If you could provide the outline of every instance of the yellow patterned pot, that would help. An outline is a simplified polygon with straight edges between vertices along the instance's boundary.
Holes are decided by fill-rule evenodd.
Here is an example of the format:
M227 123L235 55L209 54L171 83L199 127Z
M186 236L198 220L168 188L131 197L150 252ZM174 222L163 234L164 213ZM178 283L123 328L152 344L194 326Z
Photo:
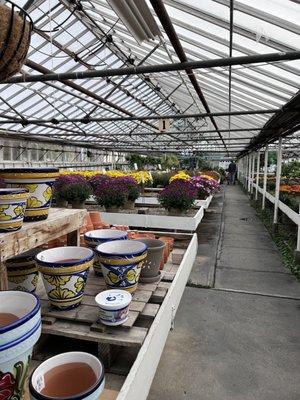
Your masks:
M34 221L47 219L51 203L54 183L59 174L59 170L54 168L17 168L15 169L4 169L0 170L0 178L3 178L7 186L21 188L25 188L29 190L29 196L25 213L24 221Z
M26 203L29 196L29 193L27 189L15 189L10 188L6 189L0 189L0 232L7 232L19 230L22 226L26 207Z
M45 288L51 305L58 309L65 310L71 309L80 305L83 295L89 269L93 264L94 253L91 249L83 247L67 246L69 247L58 247L40 252L36 257L38 268L42 275Z
M8 281L8 290L26 291L27 292L34 293L37 287L39 274L36 262L35 261L35 256L42 250L37 248L28 251L5 261L5 264L7 269Z

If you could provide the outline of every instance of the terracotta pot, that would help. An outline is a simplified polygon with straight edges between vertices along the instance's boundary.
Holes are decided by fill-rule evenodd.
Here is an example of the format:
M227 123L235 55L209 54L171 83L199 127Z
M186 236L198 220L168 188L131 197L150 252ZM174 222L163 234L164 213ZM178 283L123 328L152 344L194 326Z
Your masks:
M170 251L174 250L173 249L174 243L174 238L172 237L166 236L162 236L158 238L160 239L158 240L161 240L165 242L165 243L169 243L170 247Z
M172 208L168 210L168 215L173 216L182 216L186 214L186 211L183 211L179 209L173 208Z
M118 213L120 211L120 207L118 206L108 206L110 207L105 207L105 211L107 212L114 213L112 212Z
M155 235L150 233L146 233L132 232L132 234L131 238L133 239L146 238L151 239L155 239Z
M29 190L29 196L26 207L24 221L35 221L47 219L51 203L54 183L59 174L59 170L54 168L18 168L12 169L4 169L0 170L0 178L3 178L6 185L15 188L25 188Z
M85 207L85 202L72 202L71 204L73 209L84 209Z
M7 189L0 189L0 232L7 232L16 231L22 228L24 218L27 200L29 196L29 191L26 189L14 189L11 188Z
M96 211L90 211L89 214L90 219L93 224L93 225L102 223L100 212Z
M94 230L103 229L109 229L110 227L110 225L102 222L98 223L97 225L97 223L93 224Z
M127 200L126 203L125 203L123 208L126 209L133 210L135 207L135 201Z
M160 277L159 268L160 270L160 264L166 244L162 241L157 239L141 238L137 241L144 243L147 247L147 256L145 260L143 268L141 272L140 282L149 283L158 281Z

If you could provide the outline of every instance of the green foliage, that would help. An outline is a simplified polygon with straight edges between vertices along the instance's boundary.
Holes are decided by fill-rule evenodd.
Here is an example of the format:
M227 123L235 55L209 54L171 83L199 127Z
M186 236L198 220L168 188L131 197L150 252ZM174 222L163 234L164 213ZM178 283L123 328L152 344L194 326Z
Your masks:
M269 151L268 154L268 163L269 167L271 165L276 165L277 161L277 152L275 151Z
M179 160L177 156L173 155L167 155L163 157L162 156L160 163L161 164L163 169L170 169L175 168L179 166Z
M153 187L164 187L168 185L170 177L171 177L172 173L162 172L157 171L152 173L153 181Z
M298 161L292 161L294 162L287 163L283 163L282 166L282 171L281 175L284 177L291 178L300 178L300 162Z

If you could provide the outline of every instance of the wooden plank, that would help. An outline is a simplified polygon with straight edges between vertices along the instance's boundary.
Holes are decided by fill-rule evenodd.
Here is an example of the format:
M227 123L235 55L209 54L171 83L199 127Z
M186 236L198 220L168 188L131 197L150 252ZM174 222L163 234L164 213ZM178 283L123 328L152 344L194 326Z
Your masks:
M22 253L28 250L42 245L51 240L67 234L76 230L83 225L85 216L87 211L86 210L72 209L55 209L51 208L50 210L48 219L43 221L29 222L25 222L21 230L15 232L1 233L0 236L0 262L2 262L9 258Z
M151 297L151 301L152 303L156 303L161 304L163 301L167 293L167 289L159 288L157 288L157 289L153 294Z
M141 317L150 319L154 319L159 310L160 306L159 304L147 303L144 308L143 310L140 314Z
M171 286L171 282L160 282L158 286L158 288L164 289L168 290Z
M80 324L69 321L70 322L58 321L53 325L43 325L42 332L46 334L69 337L82 340L105 343L123 346L141 346L147 334L147 329L134 326L130 329L119 327L116 329L113 327L108 327L105 333L95 332L91 331L89 325Z
M131 328L134 324L138 317L140 313L132 311L128 313L130 314L129 315L127 321L122 324L121 327L124 328ZM94 323L92 324L90 329L93 331L98 332L106 332L108 327L100 322L98 323ZM114 327L117 329L118 329L118 327Z

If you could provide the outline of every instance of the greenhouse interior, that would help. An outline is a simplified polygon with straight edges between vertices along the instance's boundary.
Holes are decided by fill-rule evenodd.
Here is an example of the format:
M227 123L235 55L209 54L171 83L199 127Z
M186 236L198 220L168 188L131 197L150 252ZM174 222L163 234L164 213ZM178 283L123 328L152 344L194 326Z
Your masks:
M300 60L300 1L294 0L0 0L0 400L300 400Z

